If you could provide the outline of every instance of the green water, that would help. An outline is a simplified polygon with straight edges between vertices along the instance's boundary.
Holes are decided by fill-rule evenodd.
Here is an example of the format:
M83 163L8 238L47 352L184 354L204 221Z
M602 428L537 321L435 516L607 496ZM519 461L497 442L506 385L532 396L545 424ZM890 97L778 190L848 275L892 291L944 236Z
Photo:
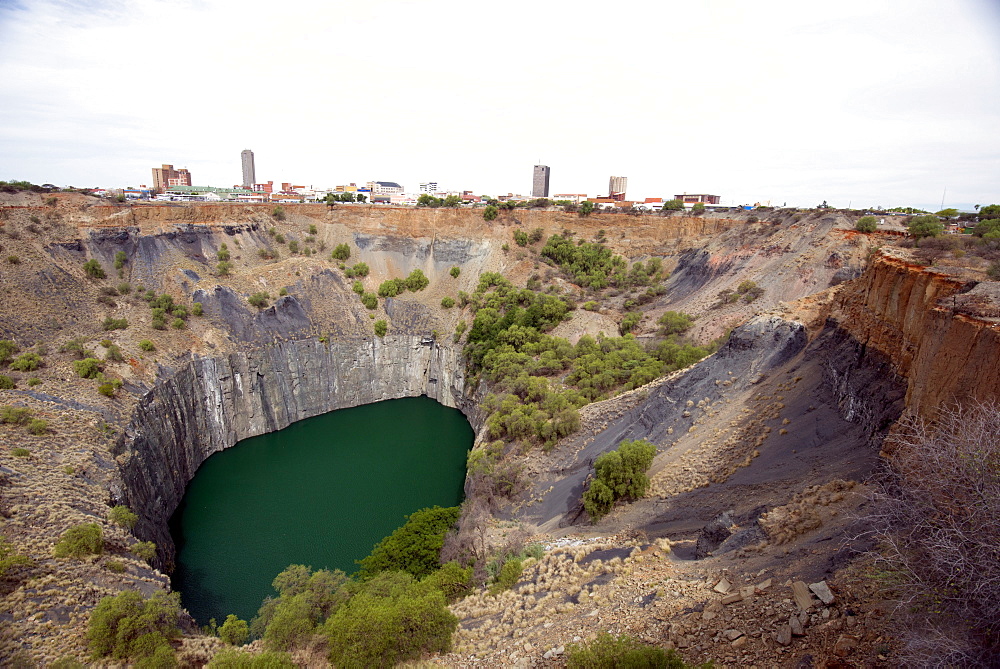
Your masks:
M170 524L177 550L177 565L172 579L174 589L181 592L184 605L201 625L214 617L220 624L230 612L247 621L254 615L265 597L276 594L270 585L274 577L291 563L354 572L356 560L367 556L373 545L405 522L405 516L426 506L455 506L462 500L466 455L473 442L473 430L460 412L423 397L387 401L333 412L298 422L281 431L251 438L209 458L198 470Z

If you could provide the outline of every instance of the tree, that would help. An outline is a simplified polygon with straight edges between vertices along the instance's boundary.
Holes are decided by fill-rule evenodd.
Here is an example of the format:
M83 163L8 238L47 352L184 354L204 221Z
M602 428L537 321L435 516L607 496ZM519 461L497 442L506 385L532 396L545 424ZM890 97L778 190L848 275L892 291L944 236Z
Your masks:
M580 204L579 209L579 215L582 217L586 217L593 213L595 209L594 203L588 200Z
M87 524L82 524L72 527L65 531L53 549L53 557L73 557L80 558L93 554L100 555L103 551L103 536L101 528L96 522Z
M973 235L980 237L984 237L991 234L1000 232L1000 218L994 219L986 219L982 220L973 228Z
M947 208L939 211L935 213L936 216L946 218L953 218L958 216L960 214L956 208Z
M918 240L925 237L935 237L944 231L944 226L935 215L923 215L916 216L910 220L908 227L909 233Z
M706 205L702 202L698 202L693 205L692 209L692 213L696 214L696 215L705 213Z
M461 272L460 268L456 266L454 266L449 271L450 275L454 278L458 278Z
M382 572L389 571L404 571L419 579L429 575L439 568L439 555L445 535L458 519L459 507L444 508L435 506L417 511L407 517L407 522L373 547L372 553L359 562L358 579L367 580Z
M246 643L249 636L249 627L247 622L238 618L233 614L229 614L223 624L218 629L218 633L221 640L226 643L233 646L240 646Z
M452 208L460 206L462 203L461 197L457 195L447 195L443 202L443 206Z
M684 205L682 200L674 198L663 203L662 211L679 211L684 209Z
M87 260L83 265L83 269L88 277L96 279L102 279L106 278L106 273L100 263L95 259Z
M493 221L498 217L499 211L496 205L491 204L486 206L483 211L483 216L484 220L489 221Z
M172 658L173 652L169 641L181 635L178 625L180 610L180 593L155 592L149 599L144 599L141 593L134 591L125 591L116 596L103 597L91 615L86 636L93 659L108 657L118 660L153 658ZM158 664L149 666L164 666Z
M126 506L122 505L117 505L110 510L108 517L110 521L122 527L129 529L134 529L139 517Z
M637 499L645 495L650 482L645 473L651 465L656 452L656 446L645 440L623 440L617 450L605 453L598 457L594 464L595 476L583 497L584 508L594 521L598 520L610 511L615 501L622 499Z
M407 289L412 292L417 292L427 287L430 282L420 269L414 269L405 280L405 284Z
M984 206L977 210L980 220L992 218L1000 218L1000 204L993 204Z
M856 230L866 233L876 232L877 226L877 218L871 214L858 219L855 226Z
M359 203L365 203L367 200L367 196L363 195L365 194L358 193L356 196L356 201Z
M331 253L331 257L333 260L346 261L351 255L350 247L345 242L337 245Z
M681 334L690 328L693 324L693 317L683 312L667 311L658 319L657 323L662 326L661 333L666 336Z

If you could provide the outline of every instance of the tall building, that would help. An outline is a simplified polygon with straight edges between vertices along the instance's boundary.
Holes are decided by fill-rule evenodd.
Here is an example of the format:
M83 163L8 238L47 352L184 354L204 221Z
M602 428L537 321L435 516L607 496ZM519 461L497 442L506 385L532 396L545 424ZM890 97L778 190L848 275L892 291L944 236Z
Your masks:
M242 185L246 188L252 188L256 182L254 159L254 155L251 150L247 149L241 152L242 168Z
M533 198L547 198L549 193L550 167L545 165L535 165L533 171L532 189L531 194Z
M627 184L627 177L617 176L611 176L609 184L609 198L616 201L624 201Z
M419 183L419 193L425 193L432 194L438 192L438 182L427 182L425 183Z
M154 188L161 192L172 186L193 186L190 172L186 169L175 170L173 165L164 164L159 168L152 168Z

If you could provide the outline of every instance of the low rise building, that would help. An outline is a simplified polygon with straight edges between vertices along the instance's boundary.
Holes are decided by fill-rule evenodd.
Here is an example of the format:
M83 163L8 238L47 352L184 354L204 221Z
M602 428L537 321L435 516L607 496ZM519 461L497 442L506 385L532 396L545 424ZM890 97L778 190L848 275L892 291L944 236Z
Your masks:
M687 206L688 206L698 203L718 205L721 201L721 197L717 195L705 194L686 194L674 195L674 199L682 200L680 201Z

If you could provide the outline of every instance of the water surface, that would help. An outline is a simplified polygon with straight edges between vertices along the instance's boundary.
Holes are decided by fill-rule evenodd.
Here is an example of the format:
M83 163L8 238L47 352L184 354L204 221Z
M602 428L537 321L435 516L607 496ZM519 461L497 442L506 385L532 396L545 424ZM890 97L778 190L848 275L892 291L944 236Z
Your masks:
M298 422L281 431L247 439L209 459L199 468L170 524L177 550L177 563L172 586L181 592L183 603L201 625L214 617L220 624L230 612L249 621L265 597L276 594L269 584L289 563L354 572L357 560L367 556L374 544L405 522L405 516L428 505L453 506L461 502L466 459L474 434L463 414L425 397L392 400L333 412Z

